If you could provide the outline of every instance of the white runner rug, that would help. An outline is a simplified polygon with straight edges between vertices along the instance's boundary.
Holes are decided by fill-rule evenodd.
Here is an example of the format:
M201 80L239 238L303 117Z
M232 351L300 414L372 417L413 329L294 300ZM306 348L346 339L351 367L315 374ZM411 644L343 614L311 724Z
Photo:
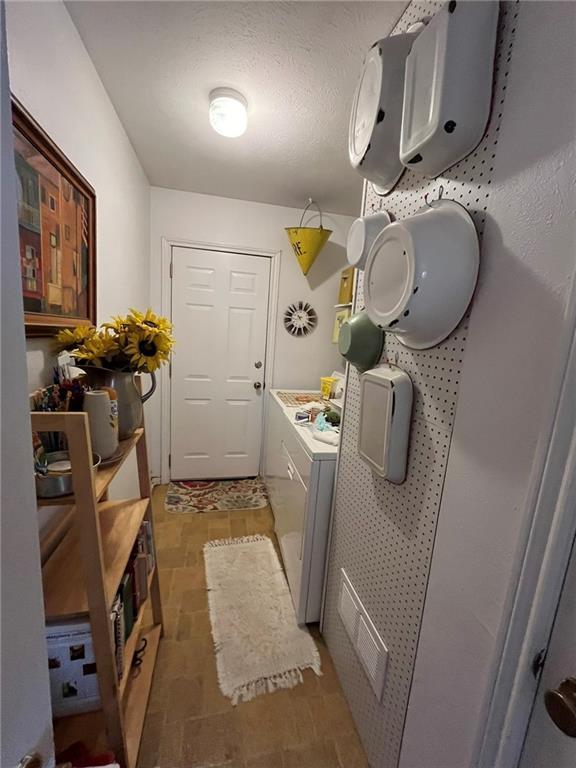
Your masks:
M319 653L312 638L306 629L298 627L287 582L271 540L265 536L255 535L232 539L225 539L208 542L204 548L209 607L217 663L218 679L222 693L236 704L240 701L248 701L260 694L273 691L279 688L291 688L303 681L301 669L312 668L317 675L321 674Z

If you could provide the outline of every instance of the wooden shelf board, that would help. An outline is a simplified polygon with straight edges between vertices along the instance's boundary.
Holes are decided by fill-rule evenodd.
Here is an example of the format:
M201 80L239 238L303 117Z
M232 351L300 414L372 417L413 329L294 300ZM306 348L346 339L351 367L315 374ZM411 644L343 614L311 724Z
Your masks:
M76 527L74 525L42 568L46 621L56 621L86 615L89 611L82 560ZM126 501L103 502L98 505L102 544L106 595L110 607L115 596L143 519L150 503L149 499L138 499Z
M161 634L161 625L150 625L141 630L138 640L147 639L147 647L142 657L142 664L137 668L130 671L126 695L124 699L124 715L125 733L128 761L128 768L135 768L137 761L148 702Z
M333 306L336 308L341 308L350 307L352 306L352 302L346 302L348 303L344 303L336 304Z
M97 500L100 500L107 490L110 484L124 463L127 457L143 435L144 430L139 427L132 436L124 440L120 441L120 447L122 451L122 457L112 465L106 466L98 469L95 474L95 487ZM38 506L69 506L74 505L75 501L74 494L50 499L40 498L37 499Z
M155 570L154 568L148 575L148 596L144 602L140 606L139 612L129 637L125 644L124 653L124 657L125 673L119 684L120 696L123 697L127 688L127 684L130 678L130 669L133 656L140 639L140 630L142 626L146 609L150 603L150 592L152 580Z

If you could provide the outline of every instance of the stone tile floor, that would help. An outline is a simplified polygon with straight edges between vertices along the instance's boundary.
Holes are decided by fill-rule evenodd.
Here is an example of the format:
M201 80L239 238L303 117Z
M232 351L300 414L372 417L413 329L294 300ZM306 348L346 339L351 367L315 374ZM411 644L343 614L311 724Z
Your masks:
M165 621L165 635L160 647L137 768L349 768L367 768L367 764L329 654L317 628L311 628L321 654L323 675L318 677L310 670L304 671L304 683L294 688L260 696L250 702L233 707L218 687L207 600L202 548L205 542L212 539L256 533L267 534L274 540L272 514L270 509L192 514L169 514L164 509L165 486L155 489L153 500L156 538Z

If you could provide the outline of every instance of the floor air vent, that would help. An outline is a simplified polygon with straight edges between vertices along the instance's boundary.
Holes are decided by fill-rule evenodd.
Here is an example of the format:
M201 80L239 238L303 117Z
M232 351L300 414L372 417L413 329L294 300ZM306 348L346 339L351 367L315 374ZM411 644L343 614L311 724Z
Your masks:
M341 568L341 588L338 609L340 617L378 700L380 701L384 687L388 651L353 587L345 571Z

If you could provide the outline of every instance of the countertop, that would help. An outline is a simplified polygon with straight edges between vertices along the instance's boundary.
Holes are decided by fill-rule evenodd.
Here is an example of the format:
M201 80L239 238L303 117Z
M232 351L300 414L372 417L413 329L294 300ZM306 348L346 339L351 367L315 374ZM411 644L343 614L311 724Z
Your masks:
M314 438L309 427L304 425L299 425L295 423L294 418L296 411L301 410L302 406L295 407L286 405L281 401L277 394L279 392L287 392L297 394L313 394L315 390L293 390L281 388L269 390L271 396L280 407L296 433L300 442L303 447L313 460L335 460L338 452L338 446L333 446L325 443Z

